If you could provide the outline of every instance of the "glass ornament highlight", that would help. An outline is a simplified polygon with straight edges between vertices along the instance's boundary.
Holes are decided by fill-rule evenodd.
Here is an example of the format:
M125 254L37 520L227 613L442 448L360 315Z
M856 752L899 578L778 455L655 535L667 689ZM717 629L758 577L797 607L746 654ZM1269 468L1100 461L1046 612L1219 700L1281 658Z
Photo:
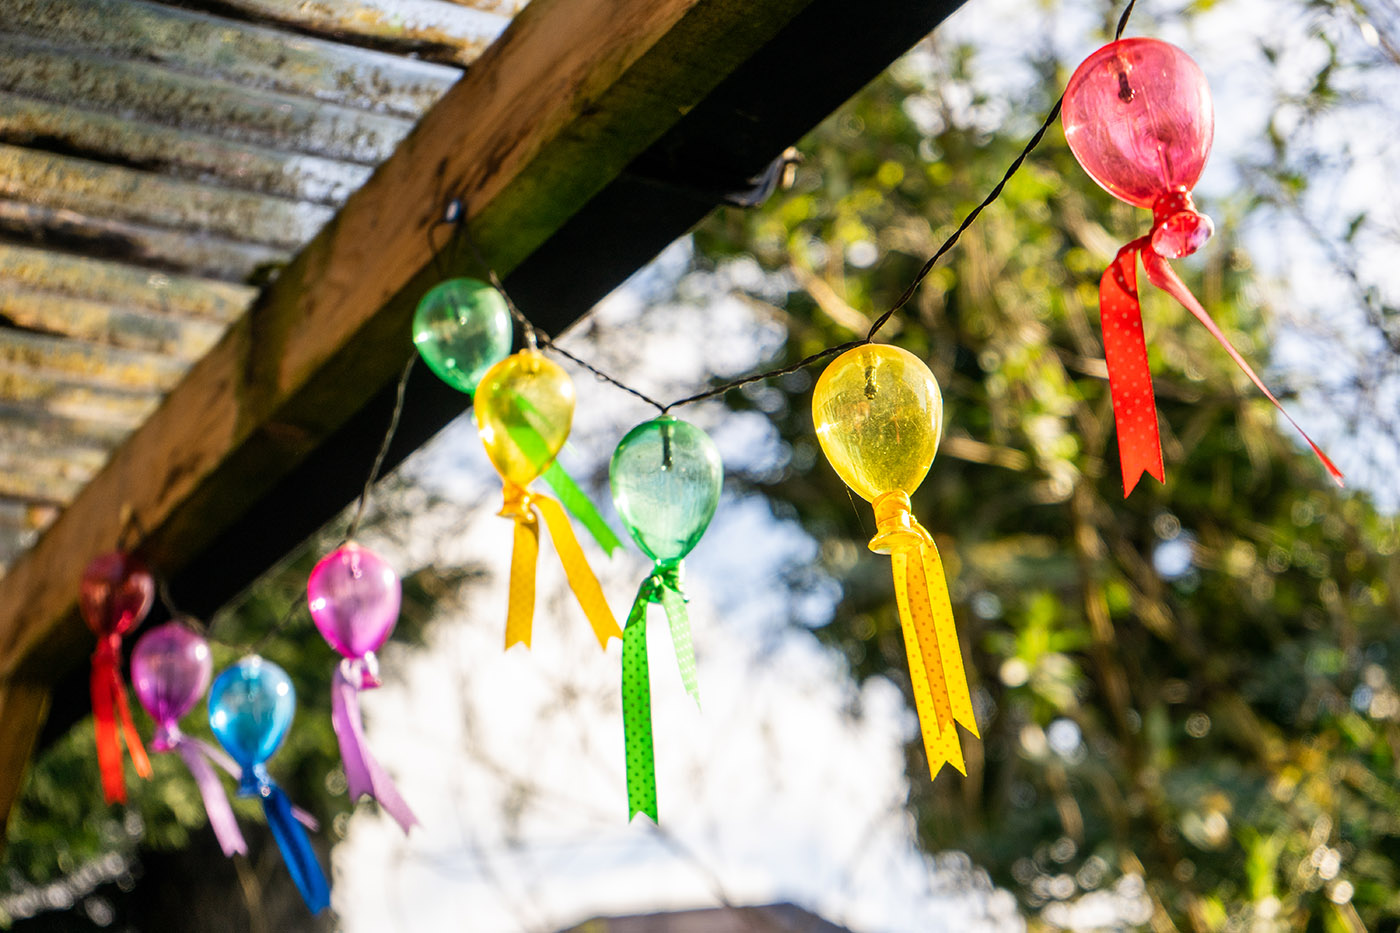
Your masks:
M629 819L644 812L655 822L658 818L646 629L648 606L658 602L666 611L683 683L690 696L699 704L694 652L682 581L682 560L698 543L715 513L722 488L723 466L717 448L702 429L666 414L635 427L622 439L611 458L609 474L614 504L632 538L653 562L652 572L641 585L624 628L622 685Z
M177 723L203 697L211 679L212 661L208 644L204 637L181 621L173 621L151 629L138 640L132 651L131 672L133 688L138 700L155 722L156 730L151 743L154 752L178 752L195 779L213 830L224 855L247 854L247 847L215 768L216 764L238 779L241 775L240 769L227 755L204 742L185 735Z
M927 366L910 352L893 346L866 344L847 351L831 363L816 383L812 405L817 437L828 460L847 485L874 506L877 533L868 545L872 551L890 555L897 603L924 744L932 778L946 762L965 775L966 768L955 723L978 735L941 560L933 539L912 514L909 497L926 476L941 437L942 403L937 383Z
M1144 473L1165 482L1156 411L1138 298L1136 264L1140 256L1149 281L1176 299L1203 324L1251 380L1299 432L1336 483L1342 485L1342 473L1283 408L1165 260L1192 254L1207 242L1215 230L1210 219L1196 210L1190 192L1203 170L1213 139L1214 117L1209 85L1199 67L1183 50L1150 37L1113 41L1090 55L1071 76L1063 98L1062 119L1070 149L1091 178L1121 201L1154 211L1152 230L1122 247L1100 281L1101 320L1126 498Z
M428 291L418 304L413 321L413 341L420 355L434 373L450 386L470 396L486 371L509 354L512 340L512 325L508 307L501 293L487 283L469 278L453 278L439 283Z
M132 718L120 672L122 636L138 625L148 613L154 600L155 586L152 576L141 561L124 552L110 552L94 558L86 568L80 586L79 607L86 624L98 639L92 659L90 688L95 727L96 746L105 802L109 804L126 802L121 746L123 740L139 777L150 779L150 763Z
M295 716L295 690L286 672L277 665L258 656L249 656L222 672L214 681L209 694L210 726L215 736L241 769L238 796L260 798L268 823L294 881L309 909L315 914L329 906L329 884L285 793L272 781L265 763L281 744Z
M366 745L359 699L359 691L379 687L376 652L391 635L399 614L402 591L398 575L382 557L352 541L326 555L313 569L308 582L307 595L311 618L326 641L343 656L334 673L332 685L332 723L340 746L351 802L365 795L376 799L407 833L417 820L389 776Z
M539 520L543 517L571 588L604 650L609 638L622 635L560 503L543 494L529 491L528 485L548 469L566 441L571 427L575 396L572 382L564 370L534 349L526 349L504 359L484 375L476 392L475 414L479 432L488 457L503 480L503 506L499 514L515 521L505 648L521 643L530 645L535 594L535 577L539 546Z

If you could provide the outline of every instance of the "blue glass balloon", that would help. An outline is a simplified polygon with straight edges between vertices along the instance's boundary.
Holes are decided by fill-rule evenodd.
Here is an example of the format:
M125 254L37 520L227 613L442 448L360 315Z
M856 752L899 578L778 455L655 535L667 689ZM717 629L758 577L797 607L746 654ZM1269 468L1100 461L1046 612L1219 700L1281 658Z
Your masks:
M212 684L209 696L210 726L215 736L247 774L267 760L281 744L293 720L296 702L294 688L286 672L275 664L256 655L243 659L220 674Z

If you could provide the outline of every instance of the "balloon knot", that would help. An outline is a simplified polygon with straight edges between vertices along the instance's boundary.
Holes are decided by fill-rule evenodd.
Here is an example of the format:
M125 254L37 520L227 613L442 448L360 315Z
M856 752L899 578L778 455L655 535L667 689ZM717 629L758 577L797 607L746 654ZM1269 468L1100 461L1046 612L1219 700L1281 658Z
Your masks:
M1154 223L1150 238L1153 251L1164 258L1179 258L1192 254L1204 245L1214 233L1214 226L1209 217L1197 211L1190 193L1184 186L1160 194L1153 206Z
M533 524L536 520L531 494L526 488L506 480L503 489L503 505L498 515L502 517L512 518L519 522L523 522Z
M678 562L674 564L658 563L654 565L648 590L647 597L650 602L657 603L662 602L662 593L664 589L669 589L675 592L683 594L683 576L682 565Z
M378 675L377 657L373 651L368 651L363 657L355 658L343 658L340 663L343 675L348 683L358 689L370 689L382 686L382 682Z
M94 663L108 663L114 665L119 665L122 639L116 632L98 636L97 644L93 657Z
M177 748L183 737L177 722L171 721L157 723L151 742L151 747L157 752L168 752Z
M870 541L869 548L876 553L888 554L903 550L919 548L929 541L927 533L913 517L909 497L902 489L881 494L872 503L875 513L877 533Z
M271 793L272 781L264 763L258 763L248 767L242 768L237 791L239 797L266 797Z

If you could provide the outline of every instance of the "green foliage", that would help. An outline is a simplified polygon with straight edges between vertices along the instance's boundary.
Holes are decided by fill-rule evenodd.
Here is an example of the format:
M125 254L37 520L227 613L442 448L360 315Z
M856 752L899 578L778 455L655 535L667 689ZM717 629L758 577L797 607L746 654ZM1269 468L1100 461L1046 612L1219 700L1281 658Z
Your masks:
M1168 484L1146 481L1124 502L1097 322L1097 279L1117 245L1142 232L1151 218L1112 201L1079 170L1056 129L884 335L928 359L943 387L948 413L945 446L913 504L944 550L985 740L968 742L970 776L946 773L930 784L917 737L907 747L911 810L928 849L962 848L1017 894L1030 916L1131 874L1144 879L1157 929L1354 929L1400 913L1400 800L1395 789L1400 730L1397 528L1360 494L1338 495L1204 329L1177 305L1147 289L1143 311L1162 420ZM794 190L756 214L716 215L696 235L703 255L715 259L744 251L800 284L785 303L791 330L782 363L854 337L900 294L921 263L995 182L1021 146L1023 135L974 129L938 93L967 55L949 52L949 72L925 79L904 68L866 90L801 145L807 159ZM865 551L869 522L823 462L814 468L809 388L769 415L793 454L787 475L755 484L822 541L823 569L842 584L844 596L822 638L845 656L856 679L884 676L910 686L886 559ZM1240 348L1259 363L1267 362L1268 334L1256 300L1249 258L1230 235L1237 204L1206 204L1223 232L1182 273ZM1045 96L1024 103L1027 113L1049 109Z

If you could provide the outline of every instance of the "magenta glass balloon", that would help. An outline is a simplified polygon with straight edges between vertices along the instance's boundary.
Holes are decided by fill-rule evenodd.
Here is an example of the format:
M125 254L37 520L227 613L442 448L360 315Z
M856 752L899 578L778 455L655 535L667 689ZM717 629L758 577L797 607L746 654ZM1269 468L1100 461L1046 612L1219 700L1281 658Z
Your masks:
M134 690L140 703L161 727L172 725L185 715L203 696L209 685L212 673L212 659L207 641L198 633L180 622L170 622L151 629L140 637L131 653L131 676Z
M1088 174L1111 194L1135 206L1151 208L1164 193L1192 188L1201 174L1213 141L1213 105L1204 73L1186 53L1169 43L1149 38L1131 38L1110 43L1090 55L1073 74L1064 93L1062 118L1069 147Z
M332 647L346 657L359 658L379 648L388 638L396 624L401 602L401 585L397 574L384 559L370 550L351 542L323 557L310 574L307 592L310 611L318 630Z

